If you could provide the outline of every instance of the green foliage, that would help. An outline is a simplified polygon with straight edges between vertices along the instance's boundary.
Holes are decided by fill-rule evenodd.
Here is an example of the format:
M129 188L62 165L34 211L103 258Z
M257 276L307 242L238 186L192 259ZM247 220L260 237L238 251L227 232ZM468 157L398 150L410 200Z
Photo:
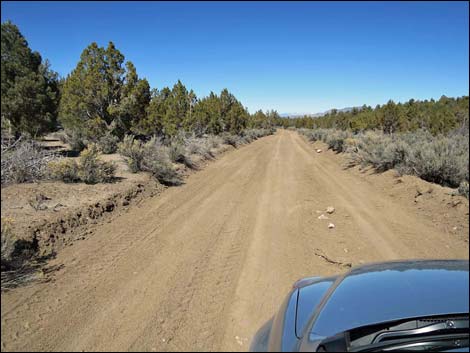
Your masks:
M351 133L350 133L346 131L340 131L338 130L328 135L325 141L328 144L329 148L330 148L337 152L342 152L345 147L345 141L349 138L351 137Z
M146 119L142 123L140 129L135 130L147 135L152 134L162 135L168 138L174 137L182 131L193 133L197 136L201 136L205 134L219 134L223 132L229 132L235 134L240 133L247 125L249 119L249 115L246 109L227 89L224 89L219 96L212 92L209 96L198 100L193 91L188 91L181 81L178 81L171 90L168 88L153 92Z
M144 151L143 146L141 141L135 140L133 136L129 135L126 135L121 143L118 144L118 152L123 156L127 157L126 160L130 170L135 173L144 169L142 164L144 156Z
M52 179L61 180L65 182L76 182L80 181L91 184L111 182L114 178L116 167L114 163L99 160L99 149L97 145L92 143L84 150L80 154L78 161L65 158L61 160L50 162L48 166L49 170L49 174Z
M26 40L15 25L8 21L1 24L1 89L2 127L7 124L11 132L18 136L25 133L31 136L37 136L51 130L55 127L57 115L57 108L59 97L58 78L57 74L49 69L49 62L43 62L39 53L31 51Z
M418 144L410 145L411 152L409 156L405 161L405 170L417 175L423 179L429 181L452 187L458 187L463 180L468 182L469 176L469 154L468 133L467 136L438 136L431 141Z
M185 138L185 143L186 149L189 155L194 154L195 154L199 155L205 159L210 159L214 158L214 155L211 150L212 145L210 141L206 138L202 138L190 137L186 139Z
M170 160L175 163L181 163L185 165L190 168L194 168L195 166L187 150L181 141L172 140L168 148L168 152Z
M265 113L259 110L252 115L249 120L248 127L251 128L266 129L270 129L277 125L281 125L281 119L278 113L274 110L268 111Z
M225 144L231 145L232 146L236 148L239 147L242 142L241 139L241 137L237 135L233 135L229 133L225 133L221 135L221 136Z
M66 131L65 134L66 134L65 138L66 142L70 145L71 150L80 152L81 151L87 147L88 141L85 137L82 131L78 130L73 130L69 131Z
M90 144L87 148L80 153L79 160L79 176L82 181L88 184L92 184L109 182L113 180L115 174L116 168L115 164L111 162L100 161L98 157L99 155L99 147L95 144Z
M177 185L181 183L181 178L174 169L169 158L169 150L158 138L154 137L145 143L135 140L133 136L125 136L123 142L120 143L118 149L121 154L125 156L131 171L135 172L140 171L145 171L149 172L160 182L165 185Z
M75 160L66 158L59 160L55 161L51 161L48 165L50 179L61 180L67 183L72 183L80 181L79 170L79 166Z
M115 150L116 142L128 134L134 134L143 139L157 135L169 141L182 132L200 137L207 134L216 135L223 133L238 135L248 128L266 129L275 126L280 118L276 111L258 112L252 116L237 98L225 88L219 95L211 92L209 96L200 99L179 80L172 88L155 89L151 91L147 80L138 78L135 66L110 42L105 49L94 42L84 49L74 70L64 79L58 80L57 75L49 70L47 64L42 65L40 54L32 52L15 26L6 22L2 27L2 51L8 54L2 56L2 107L6 107L7 114L2 114L2 128L8 128L12 126L15 131L25 131L35 135L55 126L58 113L60 123L67 133L69 143L74 150L80 151L90 143L98 143L105 154Z
M384 171L394 168L402 173L415 175L425 180L447 186L459 188L464 195L469 178L469 148L468 131L455 131L446 135L442 134L435 136L425 130L418 130L411 132L392 134L386 134L381 131L368 131L354 135L345 131L330 129L298 130L312 141L320 140L326 142L331 148L341 152L348 152L351 159L351 165L373 166L377 171Z
M149 86L147 81L138 78L134 65L130 61L123 67L124 57L111 41L107 48L99 47L96 43L92 43L82 52L80 60L75 68L65 81L60 104L60 121L66 129L79 131L88 139L95 142L113 127L113 133L118 136L122 136L126 133L143 118L150 98Z
M381 130L387 134L391 134L422 129L429 130L433 135L444 134L457 128L468 128L469 114L469 97L450 98L443 96L437 101L432 100L416 101L412 99L405 103L397 103L390 101L382 106L378 105L374 109L365 105L360 108L347 112L338 112L334 110L321 117L315 118L305 116L301 118L276 118L277 125L285 127L293 126L297 128L331 128L343 130L350 130L356 133L367 130Z
M107 154L111 154L116 152L117 150L117 145L119 141L118 137L108 132L99 139L98 144L99 147L102 153Z
M246 143L250 143L255 140L262 137L273 134L275 131L274 127L269 129L246 129L242 131L240 135L241 137L242 142Z
M223 139L219 136L213 135L209 135L207 138L207 142L211 149L212 148L217 148L223 143Z
M194 115L190 129L193 130L199 137L205 133L217 135L224 131L224 126L223 122L221 118L221 113L220 100L218 96L212 92L206 97L198 101L194 108Z

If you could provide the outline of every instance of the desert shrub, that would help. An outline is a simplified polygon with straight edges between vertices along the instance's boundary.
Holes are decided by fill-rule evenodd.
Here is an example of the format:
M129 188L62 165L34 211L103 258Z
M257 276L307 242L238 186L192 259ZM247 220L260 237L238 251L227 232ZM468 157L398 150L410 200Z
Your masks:
M99 155L99 150L97 144L90 144L86 149L81 152L78 161L72 159L64 158L59 160L53 161L48 164L48 174L51 179L61 180L65 182L77 182L81 181L90 184L111 182L113 179L115 174L116 168L115 164L111 162L100 161L98 157Z
M118 144L118 152L122 155L126 157L126 161L131 171L131 172L135 173L142 170L142 163L144 156L144 150L142 142L134 139L134 137L130 135L126 135L121 143Z
M68 183L72 182L76 182L80 181L79 171L79 167L76 161L72 159L65 158L58 160L49 162L48 167L49 175L51 179L61 180Z
M185 147L183 144L177 141L172 141L168 147L168 154L171 161L175 163L181 163L185 165L190 168L194 168L194 164Z
M98 141L98 145L103 154L111 154L116 152L119 139L118 137L109 133L107 133L101 137Z
M305 136L308 141L313 142L317 140L315 139L314 136L313 130L309 129L302 128L297 131L304 136Z
M356 153L358 150L358 141L357 137L348 137L350 138L346 138L344 141L343 151L349 154L354 153Z
M458 189L458 193L463 196L465 196L468 200L469 196L469 182L467 181L462 181L459 186Z
M385 171L397 167L404 165L408 159L410 154L410 146L405 142L399 139L392 139L386 144L382 151L382 155L377 155L376 158L374 167L379 171Z
M160 182L165 185L177 185L181 184L181 179L177 172L176 172L168 159L161 155L148 155L144 160L144 170L148 171Z
M2 142L1 175L1 184L31 182L40 180L46 177L47 173L47 166L49 162L57 158L57 156L52 152L42 149L33 141L23 141L19 140L11 144Z
M425 180L443 185L461 188L463 195L468 186L469 174L469 150L468 131L461 130L453 131L447 135L433 135L428 131L423 129L399 134L385 134L381 131L366 131L354 135L346 131L336 131L332 129L299 129L298 131L310 141L322 140L327 143L329 147L339 152L347 152L350 159L350 165L372 166L378 171L384 171L394 168L403 174L410 174L415 175Z
M201 156L205 159L212 159L214 156L211 150L211 144L207 139L203 138L190 137L185 140L185 146L187 151L190 155L192 154L196 154Z
M180 177L173 167L170 160L169 153L169 148L163 145L160 139L154 137L146 143L143 143L134 139L133 136L125 136L124 140L120 143L118 148L120 153L125 156L129 166L133 172L142 171L150 172L158 181L165 185L177 185L181 183Z
M222 143L223 145L223 139L219 136L213 135L209 135L207 138L207 143L210 147L211 148L218 148Z
M11 226L14 221L10 218L2 217L1 220L1 270L8 269L10 261L11 261L13 252L14 252L15 239L12 232Z
M326 142L326 139L329 133L329 130L327 129L316 129L312 131L312 138L314 141L318 141L319 140L325 142Z
M370 165L383 171L384 170L384 164L388 166L388 163L384 162L384 153L386 145L389 143L390 137L380 132L368 131L366 133L357 135L356 142L354 148L349 147L350 157L352 164L359 164L362 166Z
M462 181L468 181L469 174L468 137L463 136L450 138L446 136L437 136L433 141L416 144L411 147L411 152L405 163L406 172L416 175L425 180L453 187L458 187Z
M252 141L262 137L274 134L276 130L275 128L268 128L266 129L247 129L242 132L242 136L247 136L247 139Z
M299 132L305 136L309 141L313 142L318 141L322 141L326 143L327 143L327 137L335 130L333 129L299 129Z
M346 131L338 130L330 130L325 133L325 134L323 138L325 143L327 143L329 148L332 149L337 152L343 152L344 142L344 141L352 136L352 134Z
M79 173L80 179L84 182L88 184L92 184L109 182L113 179L115 174L116 168L115 164L111 162L100 161L98 157L99 155L99 147L95 144L90 144L87 148L80 153L79 160Z
M241 140L240 136L236 135L234 135L227 133L225 133L221 135L221 139L222 138L224 143L232 146L236 148L240 146L241 142Z
M247 133L240 135L240 143L243 144L248 144L256 140L256 137L251 134L245 134Z
M378 171L385 171L394 168L403 168L405 162L410 154L410 146L404 141L398 138L393 138L380 132L367 132L366 134L360 135L356 138L348 141L345 145L345 151L348 151L350 158L357 164L361 164L362 166L371 165Z
M179 185L181 182L181 178L173 167L170 160L168 147L164 146L158 138L154 137L143 145L144 154L142 162L142 169L149 172L160 182L165 185Z
M70 147L73 151L77 151L79 152L86 148L86 147L89 142L85 137L83 133L78 130L69 130L71 131L66 131L66 136L67 134L66 141Z
M174 141L173 140L170 144L169 149L169 157L172 162L177 163L182 163L184 160L186 151L183 145L178 142Z
M394 135L395 137L400 139L410 145L419 144L426 142L432 142L436 137L431 134L428 130L423 129L419 129L414 131L410 132L401 133L401 134Z
M243 131L242 131L241 135L242 143L250 143L255 140L263 136L262 130L258 129L248 129Z
M247 144L252 142L257 139L272 134L276 131L273 127L268 129L246 129L241 131L239 135L234 135L226 132L220 135L222 142L226 144L237 148L238 147L243 144Z

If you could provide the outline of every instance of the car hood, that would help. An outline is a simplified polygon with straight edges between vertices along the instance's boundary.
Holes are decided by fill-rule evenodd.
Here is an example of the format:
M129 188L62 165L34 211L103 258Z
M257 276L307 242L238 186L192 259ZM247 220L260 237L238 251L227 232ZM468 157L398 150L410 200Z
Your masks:
M329 290L312 319L313 325L310 330L310 334L316 336L330 336L357 327L395 320L417 317L469 312L469 262L465 260L414 260L372 264L351 269L345 275L338 277Z

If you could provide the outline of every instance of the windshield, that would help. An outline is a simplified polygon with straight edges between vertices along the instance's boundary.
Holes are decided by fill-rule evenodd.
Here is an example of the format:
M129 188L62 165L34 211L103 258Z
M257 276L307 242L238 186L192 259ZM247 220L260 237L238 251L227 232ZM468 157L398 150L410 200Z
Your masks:
M437 269L419 270L412 269L404 271L390 270L361 273L348 276L337 287L320 313L311 331L316 334L324 336L330 336L356 327L405 318L454 313L463 313L469 311L468 295L469 291L468 270L441 270Z

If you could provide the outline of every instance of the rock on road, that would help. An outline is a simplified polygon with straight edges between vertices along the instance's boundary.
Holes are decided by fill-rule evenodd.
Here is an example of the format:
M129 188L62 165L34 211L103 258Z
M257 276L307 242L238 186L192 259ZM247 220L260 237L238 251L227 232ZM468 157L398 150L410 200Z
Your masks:
M53 281L15 289L2 294L1 313L2 327L1 340L2 350L40 350L177 351L247 350L255 331L273 315L295 280L305 276L334 274L345 270L345 264L406 258L468 258L468 244L456 238L446 240L447 246L442 246L442 235L431 223L406 210L392 198L347 171L324 153L318 154L296 132L281 130L274 135L266 137L225 155L202 170L190 176L182 186L167 189L160 196L146 200L110 222L100 225L93 236L61 251L53 263L65 265ZM326 221L317 218L331 204L336 208ZM327 229L331 221L336 228Z

